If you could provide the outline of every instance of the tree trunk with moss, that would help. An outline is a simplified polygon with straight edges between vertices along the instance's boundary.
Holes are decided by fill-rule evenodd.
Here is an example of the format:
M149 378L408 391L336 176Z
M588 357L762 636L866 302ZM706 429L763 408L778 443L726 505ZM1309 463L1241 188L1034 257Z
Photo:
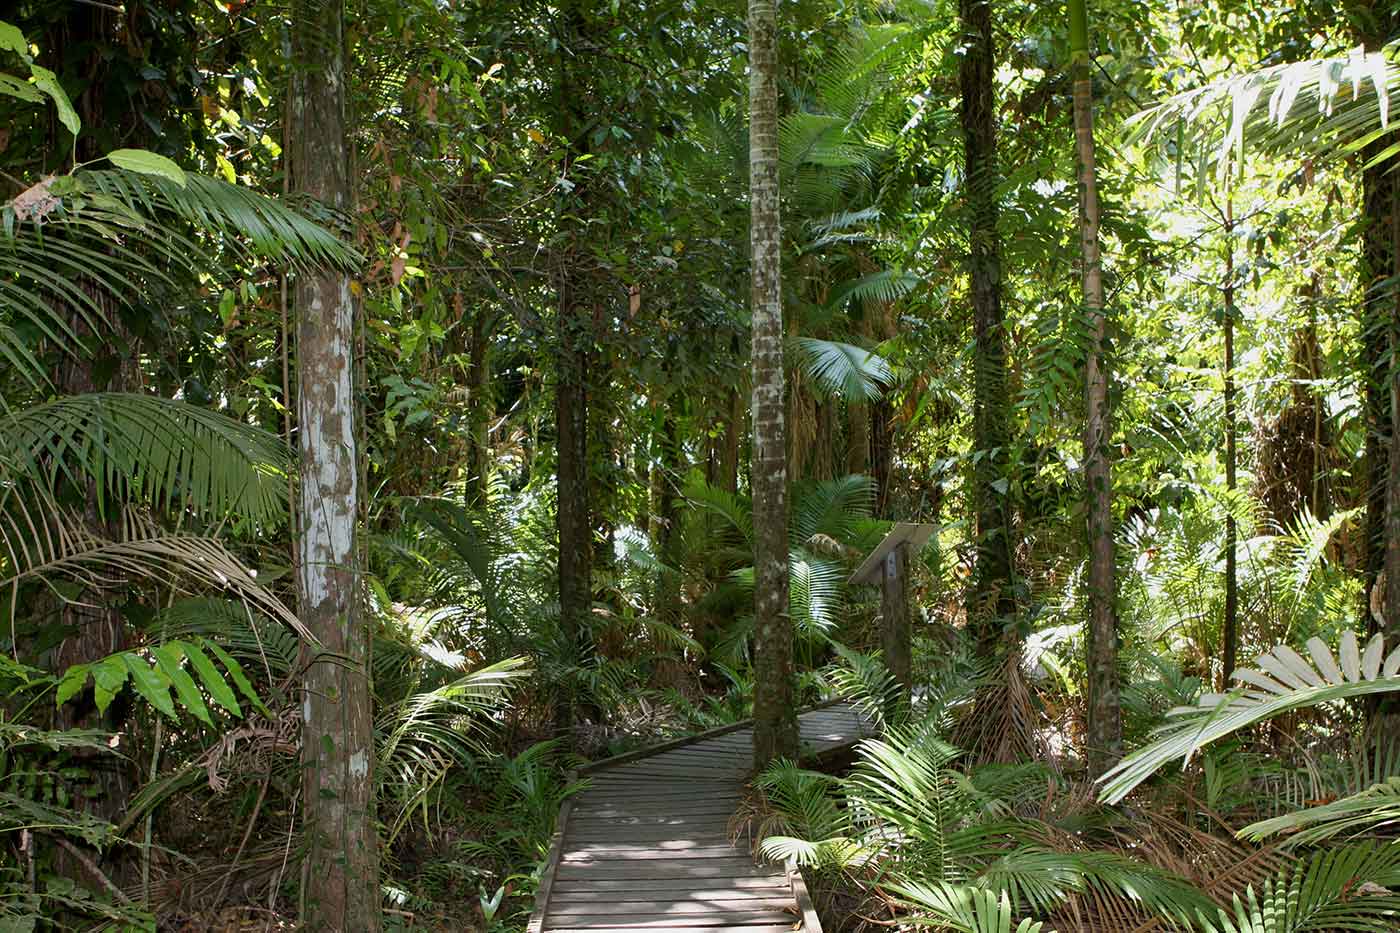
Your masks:
M999 177L994 93L995 67L991 0L959 0L963 47L959 71L969 243L968 264L974 326L974 383L973 444L977 455L973 464L972 488L976 525L976 561L967 612L984 652L992 650L1000 628L999 621L1014 613L1011 542L1012 526L1009 449L1010 437L1005 322L1001 300L1002 282L997 193Z
M754 623L754 760L759 768L775 758L796 756L798 742L793 679L793 635L789 607L787 473L780 250L781 246L779 189L777 4L775 0L750 0L748 11L750 70L750 161L752 316L752 414L753 446L751 472L753 507L755 586Z
M303 649L303 805L305 836L302 923L308 929L331 931L379 931L378 837L374 808L375 757L370 675L369 629L360 612L357 545L358 487L355 391L353 386L356 305L348 273L321 270L296 277L301 536L298 567L301 618L320 643ZM299 0L292 6L292 174L294 190L315 199L344 220L353 217L354 203L347 115L343 3L332 0Z

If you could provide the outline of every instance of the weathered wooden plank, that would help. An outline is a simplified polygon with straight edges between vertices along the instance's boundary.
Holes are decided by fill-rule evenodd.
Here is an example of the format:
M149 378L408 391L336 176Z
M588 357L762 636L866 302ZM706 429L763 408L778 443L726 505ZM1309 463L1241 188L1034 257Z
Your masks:
M614 902L602 909L609 915L615 916L640 914L644 915L679 916L720 911L733 913L772 912L781 914L784 910L793 907L790 892L761 898L718 899L675 901L671 900ZM597 902L565 900L561 899L550 906L549 916L557 920L569 917L597 915L601 910Z
M565 879L574 880L620 878L633 878L639 880L654 878L705 878L772 877L772 869L756 867L748 857L739 858L689 859L663 859L640 861L570 862L561 860L556 880Z
M795 861L789 861L786 866L786 871L791 884L792 896L802 920L802 933L823 933L820 919L810 895L800 868Z
M681 821L678 825L716 818L725 823L732 814L734 801L726 801L712 805L697 802L685 807L672 806L667 802L649 804L634 800L611 803L600 801L592 803L587 806L575 805L572 816L583 825L604 822L630 823L636 825L664 824L668 818Z
M606 928L619 929L654 928L672 929L679 928L692 929L760 924L788 923L788 929L792 928L793 918L781 911L768 909L748 911L740 910L711 911L706 913L677 915L655 914L612 914L581 916L570 915L560 919L570 927L589 929ZM551 914L546 916L546 924L550 924L555 917Z
M730 845L730 835L724 822L713 823L688 826L663 826L641 827L633 826L593 828L576 825L569 835L569 845L572 851L592 845L613 844L623 841L630 845L668 842L691 845L698 843Z
M590 927L571 926L573 927L550 926L551 933L675 933L675 926L630 926ZM792 922L775 923L770 921L743 925L705 926L706 933L793 933L794 926Z
M652 848L653 844L640 843L632 846L621 845L611 846L592 845L571 848L562 855L563 862L574 864L615 861L664 860L684 859L689 860L722 859L748 854L727 844L709 846L697 845L686 847L678 844L664 848Z
M781 900L786 907L791 905L791 887L787 884L766 884L760 887L697 887L695 882L688 881L672 882L652 882L652 887L643 890L631 889L595 890L590 887L576 890L556 887L551 900L552 905L595 904L607 905L636 901L657 901L670 903L762 900L774 899Z
M677 879L623 879L599 878L588 880L557 879L554 888L555 893L572 896L582 892L593 893L620 900L638 897L648 899L664 891L678 898L694 895L699 896L711 891L731 892L738 891L790 891L790 883L780 875L766 874L760 875L711 880Z

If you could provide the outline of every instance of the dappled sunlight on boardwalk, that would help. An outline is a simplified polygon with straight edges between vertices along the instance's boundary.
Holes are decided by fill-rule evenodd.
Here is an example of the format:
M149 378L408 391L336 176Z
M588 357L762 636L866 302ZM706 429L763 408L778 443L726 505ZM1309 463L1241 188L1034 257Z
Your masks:
M681 743L670 743L599 765L587 775L592 785L566 804L560 815L560 827L530 923L529 932L587 930L666 931L693 929L750 933L787 933L802 921L792 885L782 866L755 864L744 845L730 845L728 824L740 801L741 782L751 769L751 729L746 725ZM803 754L818 754L854 744L873 730L849 705L827 705L800 714Z

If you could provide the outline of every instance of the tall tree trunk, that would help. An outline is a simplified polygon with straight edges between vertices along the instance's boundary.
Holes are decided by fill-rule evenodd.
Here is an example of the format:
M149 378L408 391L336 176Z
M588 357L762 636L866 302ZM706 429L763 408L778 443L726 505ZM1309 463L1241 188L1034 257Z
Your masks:
M1394 354L1400 353L1400 287L1392 280L1385 285L1377 297L1382 306L1377 315L1384 315L1388 354L1385 360L1386 376L1384 383L1389 410L1385 497L1383 576L1385 583L1385 603L1380 628L1390 649L1400 645L1400 367ZM1389 737L1390 743L1400 743L1400 700L1392 696L1379 696L1370 725L1378 737ZM1391 174L1391 211L1385 231L1389 236L1392 277L1400 268L1400 186Z
M1084 444L1089 560L1089 624L1087 634L1088 713L1087 747L1090 775L1097 778L1122 756L1121 700L1119 687L1114 534L1110 459L1111 421L1108 362L1105 357L1107 331L1099 238L1100 214L1096 183L1096 156L1093 129L1093 100L1085 0L1069 0L1070 38L1074 122L1079 189L1079 220L1082 260L1083 304L1091 338L1085 366L1086 419Z
M375 769L369 631L360 613L357 540L358 488L355 392L353 383L356 305L346 272L318 271L296 277L301 542L299 552L300 616L321 644L304 648L303 715L303 806L306 840L302 921L308 929L335 931L379 931L381 924L373 774ZM292 53L293 189L316 199L343 218L353 217L354 205L347 117L343 4L338 0L296 0L292 8Z
M1396 201L1396 177L1389 162L1362 169L1363 212L1365 221L1361 274L1362 302L1362 361L1366 431L1364 469L1366 514L1365 525L1363 620L1367 629L1374 630L1377 625L1370 607L1381 604L1386 591L1382 576L1385 564L1391 409L1389 381L1386 376L1391 311L1387 300L1378 285L1396 275L1396 258L1392 234ZM1388 11L1379 13L1374 3L1362 0L1348 4L1349 19L1358 25L1356 39L1370 52L1378 51L1388 38L1396 16ZM1363 161L1370 162L1387 147L1386 139L1371 142L1362 152Z
M1227 492L1233 494L1237 487L1237 430L1235 410L1234 353L1235 292L1233 238L1234 223L1232 195L1227 193L1224 223L1226 246L1223 293L1224 302L1224 413L1226 438L1225 463ZM1234 514L1231 510L1226 517L1225 566L1225 595L1222 658L1222 686L1228 683L1237 666L1238 634L1238 593L1237 550L1238 530Z
M587 665L593 653L592 625L595 504L589 466L592 380L596 290L582 268L590 261L580 219L590 217L596 193L589 183L590 131L592 124L590 77L584 63L593 46L593 5L583 0L567 0L559 5L559 50L555 86L560 129L569 146L563 173L575 182L572 191L561 194L557 207L559 228L568 234L560 248L556 280L557 320L555 418L557 449L557 498L556 519L559 543L558 576L562 636L572 665ZM554 712L556 732L572 739L575 720L587 698L577 695L581 680L559 685Z
M976 519L976 563L968 610L984 651L991 650L999 627L996 621L1015 613L1012 585L1009 399L1006 392L1007 374L1004 316L1001 301L1002 284L997 193L999 174L995 127L994 76L995 68L991 0L960 0L959 7L964 49L960 62L961 120L965 150L965 183L969 214L969 275L974 318L974 447L979 454L973 465L973 494Z
M560 272L558 290L558 349L555 409L557 448L557 526L559 542L558 577L562 633L573 663L580 664L587 659L591 643L592 571L593 543L588 466L588 416L587 395L588 361L587 334L581 332L581 323L591 318L576 307L568 270ZM560 685L555 708L555 723L557 734L572 736L576 699L572 685Z
M480 508L486 504L489 481L490 463L489 429L494 410L490 385L490 336L485 309L478 309L470 330L470 368L467 375L470 435L469 446L469 462L465 480L467 505Z
M793 635L789 607L787 477L779 182L777 0L749 0L751 268L753 449L751 467L755 561L754 678L754 757L757 768L780 756L796 756L798 743L793 677Z

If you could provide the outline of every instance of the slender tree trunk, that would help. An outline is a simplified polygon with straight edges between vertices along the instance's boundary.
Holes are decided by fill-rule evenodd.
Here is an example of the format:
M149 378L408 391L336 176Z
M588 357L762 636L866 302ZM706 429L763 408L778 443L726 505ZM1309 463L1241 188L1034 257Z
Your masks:
M997 193L999 174L995 128L994 75L995 68L991 0L960 0L959 7L964 49L960 60L961 120L965 149L965 182L969 213L969 273L974 319L974 447L978 454L973 466L973 494L976 517L976 563L968 610L984 652L992 650L999 626L995 622L1016 612L1012 586L1009 398L1007 394L1007 368L1004 315L1001 302L1002 283Z
M793 635L789 607L787 481L779 183L777 0L749 0L748 13L750 71L750 163L752 314L752 401L753 447L751 467L755 560L754 653L754 757L757 768L780 756L794 757L798 748L793 676Z
M1227 194L1224 230L1226 240L1224 296L1224 412L1226 439L1225 462L1227 492L1233 494L1237 487L1237 430L1235 410L1234 353L1235 292L1233 238L1233 197ZM1237 666L1238 626L1237 523L1232 511L1227 513L1225 549L1226 553L1224 624L1222 654L1222 686L1228 683Z
M1093 100L1085 0L1069 0L1073 105L1079 191L1079 221L1082 258L1083 305L1090 337L1085 369L1086 417L1084 445L1089 555L1089 623L1087 634L1088 711L1087 748L1090 774L1096 778L1122 756L1121 700L1119 691L1114 531L1110 458L1111 424L1108 362L1106 358L1107 329L1099 238L1100 214L1096 182L1096 156L1093 129Z
M1396 202L1396 177L1389 162L1362 169L1363 210L1365 221L1361 277L1362 297L1362 355L1366 432L1364 464L1366 516L1365 521L1363 628L1373 631L1379 626L1370 607L1382 604L1388 588L1383 577L1387 547L1387 494L1391 421L1391 392L1387 375L1391 305L1379 285L1396 275L1396 255L1392 234ZM1377 11L1377 5L1364 1L1350 4L1350 20L1360 26L1356 39L1369 51L1378 51L1388 39L1395 18L1394 13ZM1386 139L1371 142L1362 152L1363 161L1370 162L1388 146Z
M1383 578L1385 582L1385 604L1380 625L1388 650L1400 646L1400 366L1394 354L1400 353L1400 286L1391 280L1377 297L1383 309L1387 343L1390 351L1385 360L1386 369L1385 382L1389 412L1385 496L1386 505L1384 535ZM1379 696L1369 724L1378 737L1388 737L1391 743L1400 743L1400 701L1393 696ZM1391 274L1400 271L1400 187L1391 174L1391 210L1387 229L1390 239Z
M726 419L719 468L719 486L730 493L737 492L740 461L740 445L744 431L745 409L741 392L736 389L729 394L729 413Z
M322 271L297 276L294 295L298 316L298 390L301 538L299 556L301 618L321 644L304 648L303 806L306 840L302 921L308 929L335 931L378 931L381 925L374 792L375 751L371 700L369 631L360 612L357 539L358 486L354 367L356 305L346 272ZM292 55L293 187L346 218L353 217L354 203L347 115L343 4L338 0L295 0L292 9Z
M473 320L470 335L470 367L467 377L470 435L469 464L465 481L467 503L475 507L485 506L490 470L489 427L494 411L490 388L490 342L485 309L480 309Z
M587 334L579 331L590 316L576 309L568 270L561 272L558 288L558 349L555 409L557 448L557 525L559 542L558 577L562 633L575 664L582 664L590 654L591 634L593 533L588 468L588 417L587 394L588 366ZM560 685L555 711L555 730L561 735L572 736L576 698L572 686Z

